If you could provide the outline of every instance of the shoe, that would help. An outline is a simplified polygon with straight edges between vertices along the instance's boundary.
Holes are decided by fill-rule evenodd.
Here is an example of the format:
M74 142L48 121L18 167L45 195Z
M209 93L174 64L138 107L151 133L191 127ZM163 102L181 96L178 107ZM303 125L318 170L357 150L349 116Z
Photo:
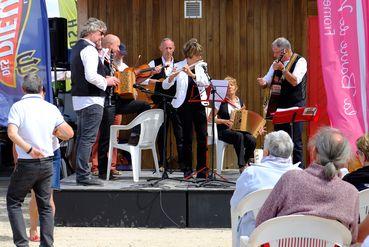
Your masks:
M186 179L193 177L191 176L193 172L192 173L192 169L187 169L189 170L185 170L183 171L184 175L183 177Z
M111 174L116 175L122 175L122 172L121 172L117 170L111 170Z
M206 167L200 169L199 170L196 175L196 178L202 178L206 179L208 170L210 170Z
M40 238L37 234L32 237L30 235L29 240L32 242L40 242Z
M81 180L77 180L77 184L87 186L99 185L103 185L103 183L99 180L91 177L87 177L87 178Z
M90 173L94 176L98 176L99 175L99 171L97 170L93 171Z
M110 174L109 179L110 181L113 180L117 180L117 178L111 171ZM99 174L99 179L106 180L107 176L106 173L102 173L104 174Z

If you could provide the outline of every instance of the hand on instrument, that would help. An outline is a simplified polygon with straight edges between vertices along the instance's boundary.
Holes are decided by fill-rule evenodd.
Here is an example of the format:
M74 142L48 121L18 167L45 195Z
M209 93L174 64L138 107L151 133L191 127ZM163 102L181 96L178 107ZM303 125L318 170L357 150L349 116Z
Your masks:
M177 73L176 72L177 68L175 67L174 66L172 73L169 77L169 82L172 82L174 78L179 74Z
M162 65L158 65L158 67L157 65L153 71L153 74L157 74L161 72L162 68Z
M223 121L223 125L224 123L228 128L232 128L233 124L233 122L234 121L230 120L223 119L222 123Z
M284 68L284 66L282 62L274 62L272 66L274 70L281 70L281 72Z
M194 79L195 79L196 75L193 73L192 72L188 65L185 65L183 69L183 70L186 74Z
M260 87L265 87L267 83L267 81L263 78L257 78L257 81Z
M259 135L264 135L267 131L266 132L266 127L263 127L258 130Z
M109 76L107 76L106 78L107 84L107 86L117 86L119 83L120 82L118 78Z

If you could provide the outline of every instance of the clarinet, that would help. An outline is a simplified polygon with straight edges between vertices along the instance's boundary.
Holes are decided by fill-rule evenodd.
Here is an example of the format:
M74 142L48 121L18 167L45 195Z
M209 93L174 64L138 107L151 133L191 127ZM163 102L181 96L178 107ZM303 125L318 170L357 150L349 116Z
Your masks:
M112 98L114 93L114 89L113 86L110 86L109 90L108 88L108 106L112 106ZM114 55L112 49L110 52L110 59L109 63L110 75L113 76L114 76L113 63L113 57Z

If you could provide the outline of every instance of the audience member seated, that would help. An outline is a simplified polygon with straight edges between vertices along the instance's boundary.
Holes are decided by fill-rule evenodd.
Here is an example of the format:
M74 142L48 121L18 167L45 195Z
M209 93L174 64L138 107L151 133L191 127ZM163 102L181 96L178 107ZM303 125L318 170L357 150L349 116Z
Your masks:
M358 191L354 186L344 181L338 176L340 168L346 165L350 157L351 153L350 146L347 140L339 130L326 127L320 129L310 141L309 145L313 162L307 169L298 171L296 170L286 172L277 183L257 215L256 222L256 227L265 221L275 217L289 215L311 215L336 220L340 222L350 230L352 234L352 242L355 243L358 235L359 205Z
M357 151L357 155L358 159L363 167L358 169L355 171L344 176L343 180L348 182L355 186L359 191L369 188L369 139L369 135L368 133L357 139L356 143Z
M300 169L299 167L293 165L291 157L293 149L293 143L289 135L283 131L278 131L276 132L272 132L266 135L264 145L264 156L260 164L255 164L246 168L238 179L236 185L236 189L231 199L231 208L234 209L242 199L250 193L260 189L273 188L283 174L287 171L294 169ZM255 227L255 219L253 212L249 212L240 220L237 240L240 235L245 236L249 236Z

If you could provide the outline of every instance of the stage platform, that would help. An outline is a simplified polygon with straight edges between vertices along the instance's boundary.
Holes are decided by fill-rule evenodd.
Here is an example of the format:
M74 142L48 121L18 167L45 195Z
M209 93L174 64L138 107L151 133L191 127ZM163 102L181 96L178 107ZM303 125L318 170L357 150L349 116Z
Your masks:
M75 174L61 180L61 190L54 193L56 208L55 222L56 226L91 227L148 227L152 228L161 227L217 228L230 228L230 207L229 202L235 188L234 184L220 182L221 178L204 184L204 179L192 179L188 182L175 180L182 179L183 173L175 172L169 175L170 179L162 180L155 185L155 181L147 181L148 178L160 178L162 174L156 175L148 171L142 171L139 183L134 183L132 177L132 171L126 171L114 181L103 181L103 186L82 186L75 183ZM239 176L238 170L227 170L221 174L229 181L235 182Z

